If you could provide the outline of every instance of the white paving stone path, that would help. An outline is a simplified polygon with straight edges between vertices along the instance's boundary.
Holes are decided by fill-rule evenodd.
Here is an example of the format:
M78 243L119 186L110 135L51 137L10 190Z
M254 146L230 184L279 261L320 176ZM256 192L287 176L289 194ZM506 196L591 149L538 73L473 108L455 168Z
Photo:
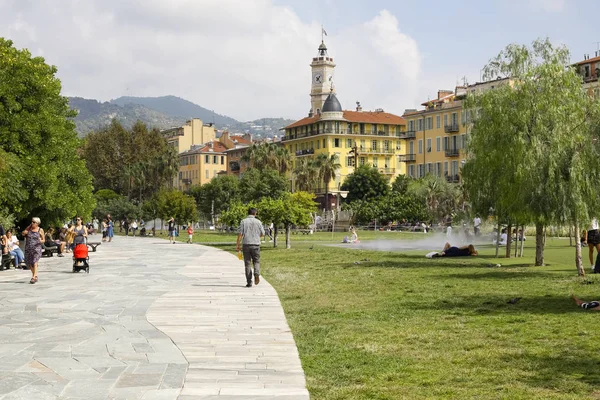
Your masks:
M97 252L90 252L90 274L71 272L72 262L69 257L41 259L38 284L29 285L30 271L0 271L0 400L30 399L128 399L159 400L179 399L228 400L308 400L309 396L296 346L275 290L263 278L258 286L246 289L242 262L229 253L210 247L167 242L161 239L116 237L114 242L100 245Z

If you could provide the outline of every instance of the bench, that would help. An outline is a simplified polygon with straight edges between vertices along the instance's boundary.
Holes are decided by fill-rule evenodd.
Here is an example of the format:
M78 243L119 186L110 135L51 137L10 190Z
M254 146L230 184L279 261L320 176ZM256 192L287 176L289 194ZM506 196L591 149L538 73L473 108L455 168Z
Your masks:
M13 265L13 259L14 257L9 253L5 254L2 254L0 265L0 270L6 270L10 269L11 265Z
M55 253L58 253L58 246L47 246L43 243L42 242L43 251L42 256L45 257L53 257L54 252Z
M87 243L86 243L88 247L91 247L92 251L92 252L96 252L96 248L100 245L101 245L101 242L89 242Z

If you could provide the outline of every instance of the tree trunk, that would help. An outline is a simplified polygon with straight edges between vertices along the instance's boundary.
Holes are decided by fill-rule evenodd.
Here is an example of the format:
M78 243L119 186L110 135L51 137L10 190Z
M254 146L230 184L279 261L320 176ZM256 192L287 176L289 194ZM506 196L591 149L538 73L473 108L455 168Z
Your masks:
M278 227L277 224L274 224L273 237L273 247L276 248L277 246L278 231Z
M520 247L520 257L523 257L524 251L524 241L525 236L524 234L525 230L525 226L523 224L521 228L522 236L523 240L521 240Z
M536 223L536 249L535 262L535 266L544 266L544 254L545 242L544 225L540 223Z
M585 277L585 270L583 266L582 259L582 253L581 240L576 240L576 259L575 257L576 266L578 273L579 276ZM579 224L577 221L575 224L575 231L578 232L579 230Z
M519 232L519 226L517 223L515 226L515 234L514 238L515 240L515 244L514 257L516 258L518 257L519 241L518 230Z
M509 222L508 226L507 224L507 234L506 253L506 258L511 258L512 240L512 223Z
M573 242L572 227L573 226L569 225L569 239L570 247L573 246Z
M325 206L326 211L330 210L330 206L328 190L328 183L325 183L325 194L326 208Z
M498 258L499 256L499 247L500 235L501 227L500 220L498 220L497 232L496 241L495 257Z
M290 249L291 247L290 235L291 231L291 226L290 224L286 224L285 228L286 234L286 249Z

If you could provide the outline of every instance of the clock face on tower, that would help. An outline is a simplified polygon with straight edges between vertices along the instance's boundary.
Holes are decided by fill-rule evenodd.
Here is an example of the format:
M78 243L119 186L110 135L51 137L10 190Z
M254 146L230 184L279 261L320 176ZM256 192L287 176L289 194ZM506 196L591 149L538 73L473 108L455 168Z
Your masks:
M321 84L324 82L324 78L322 74L320 72L317 72L313 73L313 84Z

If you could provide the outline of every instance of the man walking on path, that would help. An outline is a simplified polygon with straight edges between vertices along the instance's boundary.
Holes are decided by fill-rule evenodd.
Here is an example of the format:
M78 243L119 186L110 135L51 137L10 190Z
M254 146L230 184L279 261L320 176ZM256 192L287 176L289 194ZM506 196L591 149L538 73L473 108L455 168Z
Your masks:
M474 233L477 237L480 233L480 229L482 221L477 215L476 216L473 221L474 225Z
M237 246L237 251L243 250L243 255L245 267L245 272L247 283L246 287L252 287L252 271L251 262L254 267L254 283L257 285L260 281L260 247L261 237L265 237L265 231L262 222L256 218L257 208L250 208L247 217L242 220L238 229Z

